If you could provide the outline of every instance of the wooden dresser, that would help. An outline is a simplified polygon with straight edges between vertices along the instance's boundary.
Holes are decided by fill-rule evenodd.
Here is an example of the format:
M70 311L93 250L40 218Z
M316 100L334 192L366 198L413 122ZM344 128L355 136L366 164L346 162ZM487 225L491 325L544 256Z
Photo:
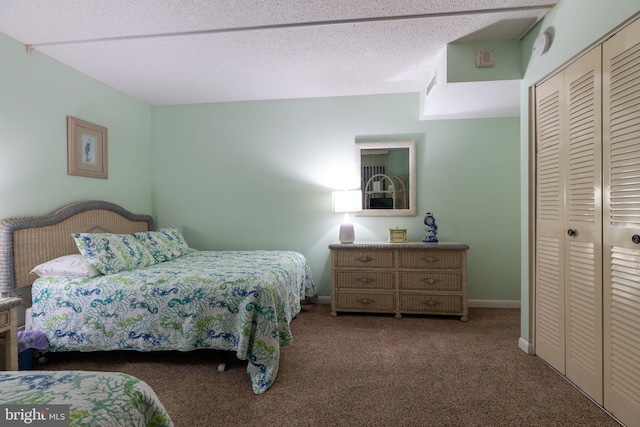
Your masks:
M403 313L446 315L460 316L462 321L468 321L467 294L467 257L468 245L456 243L409 243L358 242L351 244L332 244L328 246L331 252L331 295L332 315L336 316L338 312L368 312L395 313L395 318L401 318Z

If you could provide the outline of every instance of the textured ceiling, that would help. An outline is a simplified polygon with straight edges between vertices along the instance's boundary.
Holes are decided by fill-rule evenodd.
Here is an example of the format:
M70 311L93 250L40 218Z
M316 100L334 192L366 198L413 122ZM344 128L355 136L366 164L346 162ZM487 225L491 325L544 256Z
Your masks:
M519 39L559 0L411 0L388 2L376 0L189 0L0 0L0 32L20 42L33 45L34 53L47 55L113 88L151 105L159 105L415 92L420 92L439 52L449 42Z

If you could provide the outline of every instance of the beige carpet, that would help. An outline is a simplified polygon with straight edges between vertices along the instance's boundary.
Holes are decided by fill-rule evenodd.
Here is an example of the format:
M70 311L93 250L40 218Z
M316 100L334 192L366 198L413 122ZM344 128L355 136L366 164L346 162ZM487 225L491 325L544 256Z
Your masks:
M620 426L617 422L536 357L525 354L518 347L520 316L518 309L470 309L469 322L461 322L457 318L413 316L396 319L391 315L341 314L335 318L330 316L327 305L307 305L292 323L294 343L282 349L279 374L273 386L263 395L253 395L245 370L246 362L236 361L224 372L218 372L217 363L222 355L213 351L144 353L130 352L49 354L47 362L35 365L34 369L64 370L69 369L120 371L134 375L150 384L166 407L176 426L537 426Z

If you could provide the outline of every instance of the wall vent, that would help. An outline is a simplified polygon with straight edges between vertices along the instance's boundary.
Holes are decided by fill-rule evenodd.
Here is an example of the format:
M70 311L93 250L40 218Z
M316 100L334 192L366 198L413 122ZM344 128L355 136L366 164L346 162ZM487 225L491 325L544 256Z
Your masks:
M426 90L426 96L428 97L431 92L435 86L437 82L436 78L436 74L434 72L434 75L427 85Z
M476 56L476 68L484 68L493 67L495 64L495 54L494 50L487 49L485 50L481 50L477 51Z

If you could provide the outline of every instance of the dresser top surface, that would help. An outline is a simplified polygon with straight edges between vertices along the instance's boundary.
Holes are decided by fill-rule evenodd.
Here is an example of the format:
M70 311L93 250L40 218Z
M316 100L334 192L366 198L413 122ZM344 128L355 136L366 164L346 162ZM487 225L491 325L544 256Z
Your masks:
M357 242L345 244L336 242L329 245L329 249L336 249L347 250L352 249L356 250L369 249L424 249L447 250L468 250L469 246L466 244L454 242L448 242L426 243L419 241L414 242L392 243L385 241L355 241Z
M7 297L1 298L0 296L0 311L6 311L16 306L21 304L22 300L20 298L14 297Z

